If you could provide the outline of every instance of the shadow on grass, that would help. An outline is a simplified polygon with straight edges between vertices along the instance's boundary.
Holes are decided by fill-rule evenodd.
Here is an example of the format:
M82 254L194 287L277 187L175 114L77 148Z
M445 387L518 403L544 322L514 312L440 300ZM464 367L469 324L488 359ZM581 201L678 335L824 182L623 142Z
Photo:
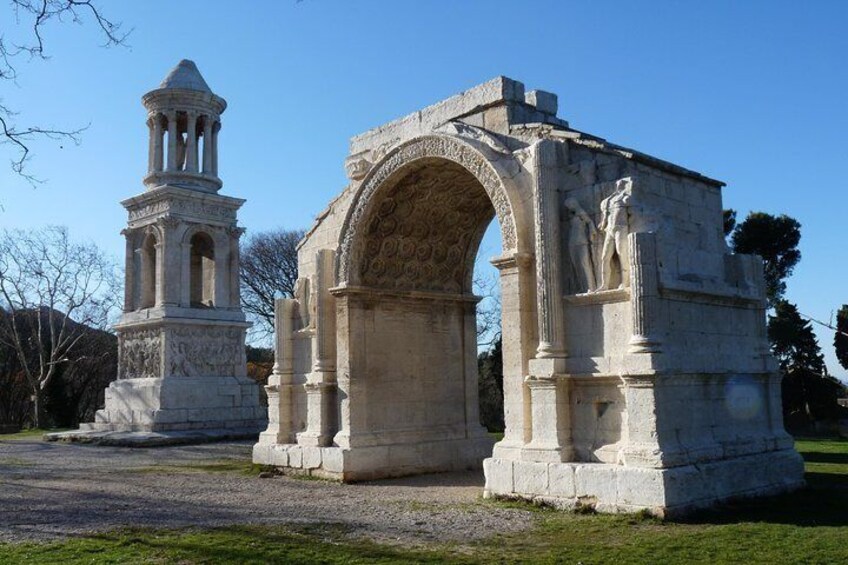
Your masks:
M808 527L829 526L833 527L848 526L848 475L836 473L805 472L806 487L795 492L772 497L739 500L727 503L715 509L700 511L676 521L681 523L698 524L732 524L746 522L769 523Z
M844 465L848 465L848 453L813 452L801 453L805 462L837 464ZM843 476L847 483L848 481L848 477Z

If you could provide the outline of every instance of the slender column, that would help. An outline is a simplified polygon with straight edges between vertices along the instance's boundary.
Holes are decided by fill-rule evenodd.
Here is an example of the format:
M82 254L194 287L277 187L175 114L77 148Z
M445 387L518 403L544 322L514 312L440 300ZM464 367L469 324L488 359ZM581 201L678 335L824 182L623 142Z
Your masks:
M315 331L312 341L313 349L313 361L312 370L304 386L307 397L307 429L298 435L298 443L302 445L324 446L329 445L332 440L335 424L336 369L335 310L334 299L329 291L333 284L335 256L334 251L324 248L317 253L316 262L316 272L313 299L316 300Z
M177 112L172 110L165 113L168 121L168 144L167 167L167 171L177 171L177 155L178 151L177 134Z
M268 428L260 434L259 443L268 445L279 444L288 444L294 442L293 411L293 346L294 316L297 309L297 301L292 299L276 299L275 304L275 362L272 373L265 388L268 396Z
M154 306L161 306L164 301L165 283L166 285L165 274L165 259L164 255L165 247L164 242L161 237L155 244L156 254L155 258L156 268L155 272L156 276L156 280L154 282L155 293Z
M212 139L213 135L212 120L213 120L212 116L204 115L203 118L203 168L202 172L205 174L212 174Z
M125 236L126 241L125 250L125 275L124 298L124 305L123 312L129 312L135 310L135 280L136 276L135 263L135 250L134 246L135 234L134 230L127 228L121 231L121 234Z
M182 283L180 286L180 306L186 308L191 308L191 287L190 283L191 257L191 243L186 241L180 245L180 256L181 278Z
M149 132L149 139L148 162L148 173L154 172L155 139L154 132L154 122L155 120L153 116L150 116L146 122L148 126Z
M161 121L162 118L160 114L156 113L153 117L153 131L152 135L153 141L152 172L161 172L163 168L163 133Z
M220 121L216 121L213 127L212 134L212 164L211 166L212 174L217 177L218 175L218 134L220 130L221 125Z
M539 333L538 358L560 358L566 356L562 284L561 277L560 206L557 187L556 154L555 142L543 140L533 145L535 188L534 200L536 229L536 263L538 294L537 296Z
M194 112L189 112L187 115L187 127L186 150L186 157L185 170L188 172L197 172L198 168L197 157L197 121L198 115Z
M656 245L656 236L652 233L631 233L628 238L631 287L632 333L629 350L630 353L655 353L660 351L660 342L658 334L658 323L661 318L658 284Z
M214 301L215 308L228 308L230 295L230 253L231 249L229 236L217 232L214 239L215 241L215 246Z
M230 237L230 264L229 269L230 283L230 309L237 310L241 309L240 294L240 280L239 276L240 262L240 238L244 233L246 229L239 227L234 227L227 230Z
M570 394L571 381L564 377L566 350L561 266L563 262L560 235L560 205L557 184L557 142L542 140L533 145L534 178L535 182L534 203L537 294L538 346L535 359L529 361L529 376L525 381L529 389L531 440L522 451L521 458L533 461L564 461L572 458Z
M315 284L315 297L317 301L316 305L315 360L313 372L318 373L335 373L336 346L335 333L335 310L332 296L328 290L334 286L332 278L334 270L335 258L334 250L323 249L317 252L316 260L317 268ZM334 378L334 374L327 377Z

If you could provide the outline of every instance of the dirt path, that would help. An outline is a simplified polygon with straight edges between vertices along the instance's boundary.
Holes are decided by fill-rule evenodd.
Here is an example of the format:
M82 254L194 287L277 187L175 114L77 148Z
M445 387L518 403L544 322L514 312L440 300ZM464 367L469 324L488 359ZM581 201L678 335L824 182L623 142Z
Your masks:
M341 523L351 528L352 533L378 540L413 544L432 541L466 541L487 537L498 532L519 531L532 525L532 512L498 507L480 500L483 483L482 472L447 473L350 485L285 477L263 479L235 470L226 470L228 461L237 464L250 461L251 443L240 442L142 449L47 443L36 439L0 443L0 541L41 540L106 530L126 525L165 527L289 523Z

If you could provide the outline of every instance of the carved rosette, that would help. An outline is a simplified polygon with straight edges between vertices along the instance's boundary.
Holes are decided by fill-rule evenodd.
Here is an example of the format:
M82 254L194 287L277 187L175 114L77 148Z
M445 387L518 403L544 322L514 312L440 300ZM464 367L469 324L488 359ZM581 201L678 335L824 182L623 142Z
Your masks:
M432 135L417 139L400 146L389 153L383 161L374 166L362 184L358 195L344 225L339 257L339 282L343 284L350 281L352 254L354 243L360 240L361 234L366 233L371 228L366 224L371 210L372 198L381 187L402 169L418 160L432 158L439 158L454 162L468 171L483 186L496 213L501 229L503 247L505 252L515 250L517 243L515 222L505 189L496 171L481 153L466 143L453 137L442 135Z
M409 290L425 290L458 293L470 289L470 277L477 244L493 215L492 205L487 195L473 175L453 162L439 161L411 167L401 180L379 193L379 203L367 219L368 229L354 251L358 269L356 283L372 287Z

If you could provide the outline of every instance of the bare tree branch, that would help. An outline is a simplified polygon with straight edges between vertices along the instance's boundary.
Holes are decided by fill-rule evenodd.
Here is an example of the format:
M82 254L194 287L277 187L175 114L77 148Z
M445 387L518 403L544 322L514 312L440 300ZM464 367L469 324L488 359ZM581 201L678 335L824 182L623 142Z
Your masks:
M41 397L61 366L72 361L80 343L92 329L104 330L108 328L118 303L119 283L114 263L94 245L72 243L65 228L52 227L41 230L27 231L5 231L0 234L0 343L14 350L24 376L29 384L35 404L35 425L40 425Z
M259 339L265 339L274 333L274 300L279 297L292 297L298 276L297 245L304 235L304 230L286 230L281 229L256 233L246 239L240 252L240 271L242 307L255 323L252 333Z
M50 22L64 23L68 21L82 25L87 18L94 20L105 40L103 47L128 46L127 39L132 30L123 31L121 23L109 19L92 0L9 0L17 25L29 28L28 39L21 43L8 39L0 30L0 80L15 82L18 77L18 57L26 56L29 60L36 59L47 60L44 32ZM12 149L11 168L33 186L42 181L26 171L26 166L31 156L31 142L38 138L56 141L68 141L78 145L80 141L80 135L88 126L68 130L41 126L19 126L16 122L17 113L0 102L0 144L10 145Z
M491 347L501 337L501 306L499 280L495 274L484 274L481 269L475 269L473 283L474 294L482 298L477 306L476 318L477 322L477 340L478 349Z

